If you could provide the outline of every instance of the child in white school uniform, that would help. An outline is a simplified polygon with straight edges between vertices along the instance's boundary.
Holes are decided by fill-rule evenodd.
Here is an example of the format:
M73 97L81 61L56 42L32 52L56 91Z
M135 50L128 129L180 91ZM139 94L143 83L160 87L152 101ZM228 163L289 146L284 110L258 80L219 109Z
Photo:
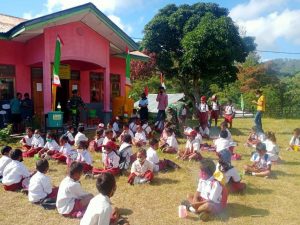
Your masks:
M263 142L266 146L267 153L270 157L270 160L273 162L278 162L280 160L279 153L279 147L276 143L276 138L274 133L272 132L266 132L266 140Z
M286 149L289 150L300 151L300 128L295 128L297 129L294 129L293 135L289 143L289 148Z
M186 206L189 211L199 214L199 218L203 221L208 221L211 215L216 215L222 212L226 208L227 204L228 193L226 188L218 181L213 177L216 167L214 163L211 159L202 159L200 162L200 177L197 190L194 194L188 194L188 201L183 201L181 204Z
M202 158L202 156L200 152L200 144L199 139L196 139L197 133L195 130L193 130L187 134L187 140L185 148L183 152L179 152L178 154L178 158L184 160L201 160Z
M260 176L268 178L270 176L271 172L271 163L272 165L269 155L267 154L266 145L263 143L258 143L256 146L256 153L253 154L251 158L251 161L254 163L251 165L246 165L244 166L244 170L245 174L250 174L254 176Z
M39 128L38 130L37 128L34 132L31 144L31 148L23 153L23 157L32 157L40 151L44 146L44 140L41 136Z
M12 160L10 157L10 153L12 149L10 146L5 146L1 149L1 153L2 157L0 159L0 179L1 181L3 177L3 173L4 169Z
M81 218L86 210L90 201L94 196L88 193L83 190L79 181L83 173L83 165L78 162L72 162L72 163L69 169L69 174L62 181L59 186L57 197L56 206L59 213L60 214L66 217Z
M113 134L112 139L113 137L114 142L118 136L116 132L113 128L113 123L111 122L107 124L107 130L111 130Z
M214 143L216 150L217 153L225 149L229 150L230 146L230 142L227 138L228 136L228 132L225 130L221 130L219 137L219 138L214 141Z
M33 131L31 127L27 127L26 130L26 135L22 138L20 142L22 146L22 149L25 151L27 151L31 149L33 136Z
M42 158L46 157L46 158L50 159L52 155L59 152L60 147L57 143L54 138L54 135L50 132L48 132L46 136L46 142L43 148L38 153L39 157Z
M178 151L178 143L173 130L174 129L168 128L166 129L167 139L164 145L162 146L161 147L163 153L165 153L176 154Z
M236 168L232 166L231 161L231 152L225 149L221 151L217 154L218 158L218 163L216 167L216 170L214 174L215 179L216 179L228 187L229 191L233 193L237 193L241 192L246 188L246 184L241 182L241 177Z
M133 161L131 159L134 157L132 149L132 138L130 134L127 134L122 137L123 141L118 151L118 154L120 158L119 165L120 170L126 170L130 167L130 163Z
M87 149L87 145L86 142L82 141L81 141L77 147L77 156L76 161L82 163L83 167L83 173L85 174L92 171L93 167L92 166L93 160L91 155Z
M75 136L75 143L73 144L78 145L80 141L84 141L88 142L88 138L86 136L83 132L84 132L84 126L82 125L78 127L78 131L76 135Z
M147 155L147 153L145 149L141 148L138 151L137 155L137 159L132 165L131 169L131 173L128 178L128 183L132 185L137 184L149 183L153 180L154 176L153 171L153 165L151 162L146 159Z
M122 133L121 134L119 138L119 141L122 143L125 136L126 135L130 135L132 139L133 137L134 139L134 135L133 132L129 129L129 125L128 124L124 124Z
M103 129L97 129L96 132L94 140L90 142L89 146L89 150L91 151L102 152L102 147L105 136L104 137L105 130Z
M145 145L146 145L147 139L144 131L141 125L138 125L137 128L137 132L136 132L134 137L132 141L134 143L132 144L138 147L141 147Z
M156 172L157 172L168 169L168 168L175 169L179 169L180 167L175 163L167 159L161 160L160 161L157 152L159 145L159 143L157 139L154 138L150 140L149 144L150 146L147 150L147 157L146 159L152 163L153 163L153 171Z
M145 120L140 123L142 123L142 127L146 136L147 140L148 139L152 137L152 129L147 120Z
M57 187L53 187L51 183L51 178L45 174L49 171L49 164L47 160L45 159L41 159L36 162L36 168L37 172L32 176L29 183L28 192L28 198L30 202L39 204L40 203L41 203L47 199L47 201L56 201L58 189Z
M245 146L250 147L254 147L254 149L256 145L259 141L260 143L259 137L257 133L257 129L256 126L254 126L252 127L250 132L246 143L245 142Z
M69 139L66 135L62 135L59 140L60 146L59 152L56 153L52 155L52 159L56 160L63 163L66 163L68 156L69 158L72 152L72 147L69 143Z
M5 166L3 173L2 183L4 186L4 190L9 191L16 191L24 188L28 188L28 185L31 174L29 171L22 162L23 161L22 152L20 149L15 149L11 151L11 159L12 161Z
M74 131L74 127L71 125L69 126L68 127L68 131L64 134L68 137L68 141L70 145L74 145L75 141L75 139L73 135Z
M114 176L109 173L103 173L98 176L96 183L96 187L99 193L99 194L94 197L90 202L86 211L83 217L80 222L80 225L105 225L114 224L119 218L119 214L117 209L112 206L110 199L114 194L117 188L116 183ZM125 225L129 223L127 223L121 223Z

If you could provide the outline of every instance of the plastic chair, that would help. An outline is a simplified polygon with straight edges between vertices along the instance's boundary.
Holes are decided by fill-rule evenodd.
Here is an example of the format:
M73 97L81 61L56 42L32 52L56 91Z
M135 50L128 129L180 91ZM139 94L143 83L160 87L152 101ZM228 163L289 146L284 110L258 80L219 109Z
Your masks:
M90 126L97 125L102 121L98 118L97 114L97 111L94 109L89 109L88 111L87 126L92 125Z

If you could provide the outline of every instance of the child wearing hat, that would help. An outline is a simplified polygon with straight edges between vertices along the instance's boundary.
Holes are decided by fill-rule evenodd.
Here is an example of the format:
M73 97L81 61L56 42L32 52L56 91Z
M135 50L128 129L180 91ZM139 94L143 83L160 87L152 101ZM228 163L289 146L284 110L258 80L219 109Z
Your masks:
M244 170L245 174L251 174L254 176L268 177L271 173L271 160L268 154L267 155L266 145L263 143L258 143L256 146L256 151L251 158L251 161L254 163L251 165L246 165L244 166Z
M183 201L181 204L186 206L189 211L199 214L200 220L207 221L211 215L218 214L224 210L227 204L227 200L228 194L227 189L223 186L222 186L220 182L215 179L213 175L216 169L214 162L210 159L202 159L200 162L200 176L197 191L193 194L189 194L187 201Z
M194 129L187 134L187 140L186 144L185 149L183 152L179 152L179 154L178 158L184 160L200 160L202 159L202 155L200 153L200 143L199 139L196 138L197 134L197 133Z

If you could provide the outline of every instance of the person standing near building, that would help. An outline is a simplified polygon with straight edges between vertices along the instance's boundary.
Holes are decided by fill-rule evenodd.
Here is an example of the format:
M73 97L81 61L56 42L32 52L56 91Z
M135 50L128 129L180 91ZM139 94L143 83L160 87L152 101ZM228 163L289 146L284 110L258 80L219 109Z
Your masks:
M27 93L24 94L24 98L21 102L21 112L22 118L25 122L30 123L25 125L27 126L31 125L32 118L34 113L33 101L29 98L29 94Z
M266 101L265 96L263 95L261 90L256 90L255 94L258 99L257 101L253 100L252 103L256 104L257 108L257 112L254 119L255 124L258 131L263 133L262 122L262 116L265 111Z
M18 92L16 95L16 97L10 101L11 115L11 120L13 124L13 132L20 132L21 130L21 124L22 120L21 113L21 108L22 94Z
M72 120L72 124L75 130L77 130L79 124L80 116L80 108L86 109L86 107L83 101L79 95L78 97L78 93L77 89L74 89L72 92L73 95L72 96L69 100L67 104L67 106L70 112Z
M164 121L166 117L166 115L165 111L168 105L168 96L165 92L165 88L161 86L159 89L159 92L157 96L156 100L158 103L158 108L157 106L158 112L157 116L156 121Z
M145 93L142 93L141 96L141 100L140 98L139 105L140 109L139 111L140 119L143 121L144 120L148 121L148 99Z

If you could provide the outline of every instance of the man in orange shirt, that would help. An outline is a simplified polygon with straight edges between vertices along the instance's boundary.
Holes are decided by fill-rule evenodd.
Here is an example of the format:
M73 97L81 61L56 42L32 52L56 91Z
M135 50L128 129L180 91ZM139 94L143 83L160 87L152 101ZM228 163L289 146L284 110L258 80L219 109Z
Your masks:
M257 105L257 112L255 116L254 121L258 131L261 132L263 132L262 123L262 116L264 111L265 113L265 109L266 103L265 96L263 95L261 90L256 90L255 94L258 99L257 101L252 101L253 103Z

